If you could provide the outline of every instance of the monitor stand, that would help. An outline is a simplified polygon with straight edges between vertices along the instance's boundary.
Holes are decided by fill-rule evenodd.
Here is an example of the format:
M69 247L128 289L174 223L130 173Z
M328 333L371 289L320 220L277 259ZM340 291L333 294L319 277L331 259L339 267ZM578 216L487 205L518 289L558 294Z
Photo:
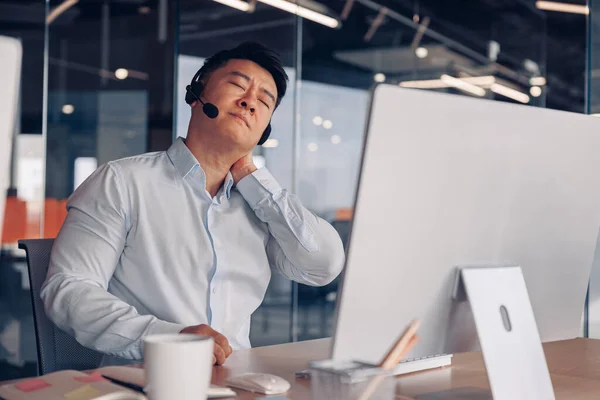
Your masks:
M554 400L555 396L538 330L523 274L519 266L459 267L454 293L455 300L469 301L478 335L492 393L495 400L509 399L514 400Z

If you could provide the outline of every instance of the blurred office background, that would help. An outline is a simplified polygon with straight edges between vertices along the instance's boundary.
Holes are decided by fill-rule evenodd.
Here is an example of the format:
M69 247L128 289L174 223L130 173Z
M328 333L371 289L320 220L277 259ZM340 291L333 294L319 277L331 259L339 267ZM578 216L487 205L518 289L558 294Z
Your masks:
M55 237L65 216L65 200L97 166L114 159L150 151L166 150L176 136L185 136L190 110L183 100L185 87L207 56L246 40L260 41L280 52L290 77L288 94L275 114L271 139L255 151L256 162L269 168L282 185L298 195L307 207L333 224L346 244L359 169L370 89L377 81L415 88L588 114L600 114L600 1L570 0L571 6L548 11L548 3L529 0L302 0L295 4L280 0L1 0L0 5L0 35L20 38L23 48L19 114L13 147L0 261L0 380L35 374L36 351L24 253L15 248L20 238ZM251 342L256 346L325 337L332 332L338 280L325 287L315 288L294 284L274 274L265 301L252 317ZM594 328L594 299L600 277L592 276L588 333L600 336L600 327ZM404 119L409 118L399 106L397 125L402 129Z

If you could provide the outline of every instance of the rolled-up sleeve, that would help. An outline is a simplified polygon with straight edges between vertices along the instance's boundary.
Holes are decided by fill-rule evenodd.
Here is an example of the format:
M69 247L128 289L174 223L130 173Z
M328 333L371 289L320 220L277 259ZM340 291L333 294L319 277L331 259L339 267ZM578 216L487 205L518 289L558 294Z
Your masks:
M41 296L48 317L60 328L74 337L82 345L104 353L133 360L142 360L142 338L148 334L180 332L185 326L160 320L150 315L139 315L135 308L108 292L108 286L123 250L130 222L126 189L119 175L118 165L108 163L97 169L73 194L67 203L68 215L53 246L48 274L42 287Z
M302 205L298 197L281 188L279 184L266 168L261 168L239 181L236 187L259 219L267 224L269 231L271 235L267 244L267 254L271 265L285 276L300 283L315 286L321 286L329 283L338 276L344 265L344 249L340 238L337 232L331 225L308 210Z

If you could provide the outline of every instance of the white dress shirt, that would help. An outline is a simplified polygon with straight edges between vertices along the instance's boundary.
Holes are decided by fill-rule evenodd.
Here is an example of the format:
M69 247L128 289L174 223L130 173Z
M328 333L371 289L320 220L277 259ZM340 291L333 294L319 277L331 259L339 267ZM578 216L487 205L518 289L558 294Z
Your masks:
M214 199L206 190L205 173L182 139L178 138L166 152L150 153L110 162L101 166L72 194L67 203L68 215L53 247L48 275L41 292L47 314L56 325L73 336L82 344L111 356L103 364L114 364L143 359L142 337L152 334L180 332L186 326L206 324L225 335L234 349L250 348L249 333L251 316L263 300L273 269L296 282L317 286L329 283L340 273L344 262L344 252L340 238L332 226L303 207L297 197L283 189L264 167L242 179L235 187L230 173Z

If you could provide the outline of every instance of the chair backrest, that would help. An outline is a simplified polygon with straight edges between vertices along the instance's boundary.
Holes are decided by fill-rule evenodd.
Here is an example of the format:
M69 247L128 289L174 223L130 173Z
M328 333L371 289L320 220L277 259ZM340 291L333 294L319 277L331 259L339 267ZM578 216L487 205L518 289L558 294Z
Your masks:
M26 253L31 291L38 356L38 370L41 375L60 370L69 369L81 370L98 368L102 359L102 354L81 345L72 337L61 330L47 318L40 296L41 287L46 277L50 259L50 255L54 239L31 239L19 241L19 248L24 249Z

